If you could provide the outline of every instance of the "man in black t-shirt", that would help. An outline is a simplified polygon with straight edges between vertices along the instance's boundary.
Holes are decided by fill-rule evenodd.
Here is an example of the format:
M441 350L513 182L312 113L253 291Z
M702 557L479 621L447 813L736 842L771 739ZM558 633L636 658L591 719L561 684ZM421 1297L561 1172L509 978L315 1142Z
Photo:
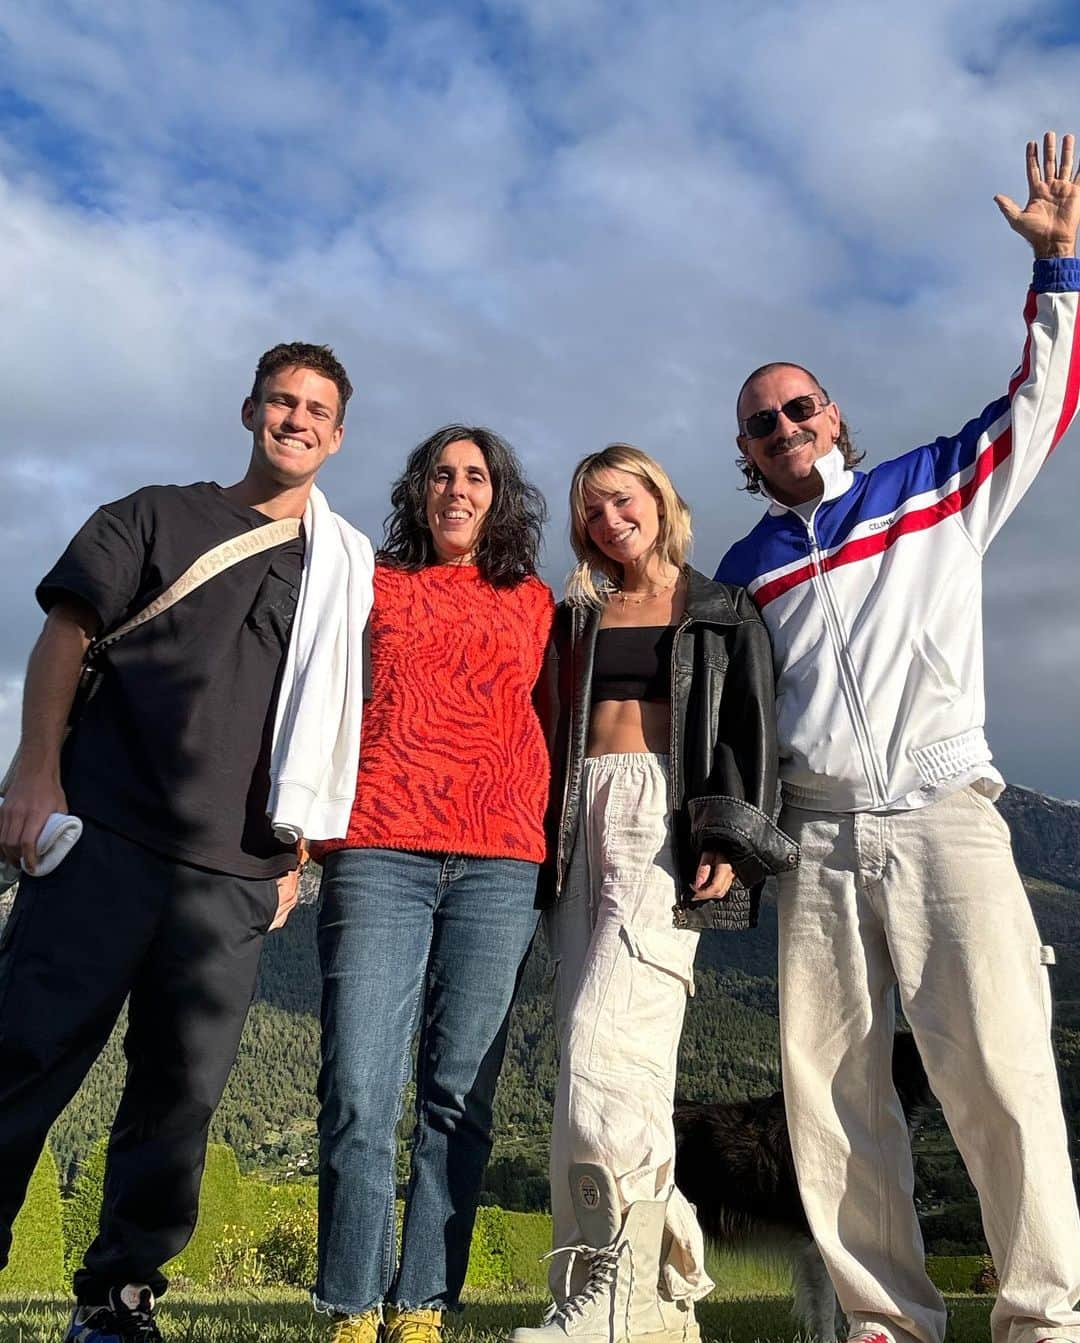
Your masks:
M26 671L20 756L0 811L0 851L26 870L0 949L0 1268L7 1261L12 1225L50 1126L84 1079L128 999L127 1075L109 1145L100 1231L74 1280L78 1301L66 1339L83 1343L161 1339L151 1314L166 1283L160 1267L184 1248L194 1226L209 1124L235 1057L265 932L283 922L296 897L296 852L276 840L266 813L275 709L304 560L304 534L233 564L100 655L100 677L65 744L63 736L89 641L139 613L206 551L275 519L302 518L318 467L340 447L350 382L327 346L279 345L262 356L241 417L253 441L248 471L237 485L151 486L96 511L36 590L47 619ZM35 841L50 813L79 815L84 835L54 872L34 877Z

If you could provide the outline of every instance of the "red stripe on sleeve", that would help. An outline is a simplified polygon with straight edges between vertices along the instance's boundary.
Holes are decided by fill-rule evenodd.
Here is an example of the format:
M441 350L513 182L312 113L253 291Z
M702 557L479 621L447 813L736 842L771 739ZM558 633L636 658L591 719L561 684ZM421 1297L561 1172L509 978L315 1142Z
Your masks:
M1061 413L1055 429L1047 457L1052 453L1074 418L1080 393L1080 342L1077 338L1077 327L1074 326L1069 369Z

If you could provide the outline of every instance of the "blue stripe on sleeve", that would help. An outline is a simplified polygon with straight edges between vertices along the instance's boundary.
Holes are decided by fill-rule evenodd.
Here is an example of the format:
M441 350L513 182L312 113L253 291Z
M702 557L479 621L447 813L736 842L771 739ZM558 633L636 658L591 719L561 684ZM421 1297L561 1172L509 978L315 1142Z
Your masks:
M819 510L815 522L819 545L830 550L842 543L860 521L887 517L914 496L939 490L954 476L974 464L979 440L991 426L1008 411L1009 398L1004 395L985 408L979 416L971 420L954 436L945 436L877 466L866 474L856 473L856 483L847 493Z

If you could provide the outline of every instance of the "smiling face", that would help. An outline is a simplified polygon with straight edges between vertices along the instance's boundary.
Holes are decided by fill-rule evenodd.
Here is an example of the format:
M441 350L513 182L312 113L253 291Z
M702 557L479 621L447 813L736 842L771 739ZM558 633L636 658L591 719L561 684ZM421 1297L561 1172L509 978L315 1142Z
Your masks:
M458 440L447 445L439 455L428 478L426 497L426 519L437 558L442 563L467 563L473 560L493 498L493 488L487 462L480 448L470 440Z
M590 540L604 556L620 565L642 561L655 550L660 535L661 504L646 482L631 472L615 469L602 469L588 479L583 491L585 522Z
M242 410L242 422L253 435L252 466L275 485L288 487L302 484L311 479L328 456L338 452L345 427L339 422L340 400L336 383L312 369L297 366L278 370L265 378L256 401L246 397Z
M817 460L829 452L837 440L840 430L840 413L834 402L822 406L821 388L804 369L788 365L772 366L747 384L740 395L737 412L741 427L758 410L775 410L779 412L773 432L758 438L751 438L741 432L737 439L738 447L756 466L772 496L780 502L789 505L807 502L821 493L822 483L814 469ZM791 421L781 408L793 399L808 395L816 397L819 408L811 417L801 422Z

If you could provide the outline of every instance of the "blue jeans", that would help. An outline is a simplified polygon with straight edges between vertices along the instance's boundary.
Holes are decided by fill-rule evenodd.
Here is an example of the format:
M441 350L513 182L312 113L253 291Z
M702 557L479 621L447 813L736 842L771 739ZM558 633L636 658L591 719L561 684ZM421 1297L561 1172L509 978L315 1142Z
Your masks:
M325 861L319 924L319 950L323 974L319 1210L319 1261L315 1305L343 1313L359 1313L385 1301L403 1307L456 1308L466 1271L479 1187L491 1148L492 1102L504 1054L510 1008L538 918L534 905L537 865L523 861L373 849L345 849L328 854ZM416 1082L416 1119L400 1259L395 1268L394 1222L396 1129L410 1063L410 1046L417 1023L420 1029Z

